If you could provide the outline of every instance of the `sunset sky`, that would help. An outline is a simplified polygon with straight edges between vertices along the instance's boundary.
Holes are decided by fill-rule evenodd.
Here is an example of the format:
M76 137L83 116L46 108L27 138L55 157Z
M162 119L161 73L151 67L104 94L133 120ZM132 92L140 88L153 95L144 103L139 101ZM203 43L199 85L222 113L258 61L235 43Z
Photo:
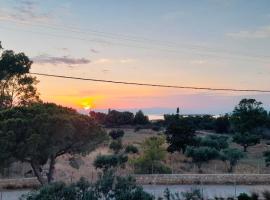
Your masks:
M270 0L203 0L199 1L167 0L51 0L44 1L32 0L0 0L0 40L5 49L11 49L17 52L25 52L34 62L31 71L36 72L80 77L112 80L186 86L226 88L253 89L270 90ZM38 87L43 100L81 109L107 110L109 108L132 110L142 109L149 114L156 114L173 112L177 106L185 113L210 113L217 114L230 112L241 98L255 98L263 102L266 108L270 110L270 94L197 91L192 90L157 88L138 86L117 85L85 81L69 80L37 76L40 81Z

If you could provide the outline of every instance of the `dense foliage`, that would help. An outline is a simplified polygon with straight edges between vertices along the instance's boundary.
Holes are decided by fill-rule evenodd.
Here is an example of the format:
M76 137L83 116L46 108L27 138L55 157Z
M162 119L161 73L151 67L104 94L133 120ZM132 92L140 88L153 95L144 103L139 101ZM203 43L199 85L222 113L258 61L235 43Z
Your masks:
M163 164L162 162L165 158L166 154L166 150L163 145L165 144L165 139L162 137L151 137L147 139L146 139L142 146L143 150L143 151L142 155L132 161L132 162L134 166L135 173L142 174L162 173L166 174L171 172L170 168Z
M126 111L122 112L115 110L109 110L107 114L104 113L91 111L89 114L93 118L101 124L111 127L125 125L146 125L150 123L148 117L149 116L144 115L144 113L140 110L134 115L133 113Z
M222 151L220 156L222 161L223 160L224 162L228 162L229 166L228 168L228 172L233 172L234 167L235 167L239 160L243 158L244 157L244 153L238 149L234 148L229 148L222 150Z
M143 191L142 187L136 185L135 180L131 177L125 177L127 178L119 177L115 177L112 173L108 172L101 177L95 184L92 184L83 179L76 183L69 185L67 185L61 182L59 183L54 183L50 185L47 185L36 191L31 192L20 199L25 200L58 200L62 199L67 200L98 200L102 199L113 200L149 200L153 200L154 198L153 196Z
M168 149L169 152L173 152L177 151L181 152L182 151L184 153L187 146L192 145L194 145L195 141L195 132L192 126L186 118L178 118L177 116L173 116L167 127L166 131L165 132L167 143L169 144Z
M54 169L56 158L64 154L77 154L75 153L84 154L92 150L105 139L106 134L92 119L85 115L78 114L75 110L49 103L43 104L36 104L26 107L15 107L11 109L0 111L0 159L7 161L18 161L30 163L31 166L41 185L52 181L53 177ZM49 164L49 171L47 174L47 180L44 179L42 167L47 163ZM5 164L1 162L0 164Z
M0 109L10 108L14 106L25 106L34 103L39 102L39 95L36 88L36 85L38 82L36 78L28 74L30 70L32 62L24 53L18 53L18 54L11 50L6 50L1 53L0 58ZM2 46L0 50L1 51Z
M219 153L215 148L207 147L188 147L186 152L186 156L192 158L192 162L196 164L199 170L199 172L202 172L201 168L203 163L206 163L210 161L210 160L217 159L219 157Z

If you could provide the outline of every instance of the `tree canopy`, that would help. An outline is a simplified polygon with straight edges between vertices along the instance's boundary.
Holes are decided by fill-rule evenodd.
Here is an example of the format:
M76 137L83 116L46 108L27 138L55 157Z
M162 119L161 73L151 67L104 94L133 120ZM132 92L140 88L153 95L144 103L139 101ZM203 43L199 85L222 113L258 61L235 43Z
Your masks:
M4 50L0 56L0 109L10 108L14 106L23 106L40 101L38 91L37 93L36 85L38 82L36 78L28 74L32 65L32 61L23 53L16 53L11 50ZM1 44L0 47L1 50Z
M231 117L231 121L235 132L242 133L247 133L245 132L254 133L258 133L258 129L266 125L267 117L268 119L267 111L262 107L262 103L257 101L254 99L242 99L236 107L235 107Z
M74 154L78 153L83 154L92 150L105 139L106 135L104 131L99 127L93 119L88 116L77 113L75 110L50 103L39 103L26 107L16 107L6 110L0 112L0 154L1 160L13 160L30 163L34 172L41 184L44 184L52 181L54 169L55 161L57 157L67 153ZM49 169L47 174L47 180L44 180L41 169L47 163L49 163Z
M181 151L184 153L187 146L189 145L193 145L195 141L195 132L193 128L188 122L186 118L173 118L172 122L169 124L165 132L166 136L166 139L169 145L168 147L168 151L170 152Z

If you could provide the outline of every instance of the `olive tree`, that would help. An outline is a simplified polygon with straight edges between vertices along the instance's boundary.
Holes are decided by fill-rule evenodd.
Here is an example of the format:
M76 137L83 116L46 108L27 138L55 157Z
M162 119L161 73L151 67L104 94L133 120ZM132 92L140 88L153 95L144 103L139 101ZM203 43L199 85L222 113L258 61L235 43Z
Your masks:
M228 148L223 150L222 149L221 156L221 160L225 162L228 162L229 165L228 172L233 172L234 168L237 164L239 160L240 160L244 157L244 153L238 149L234 148Z
M196 164L199 170L199 172L202 172L201 168L203 163L207 163L211 160L213 160L219 157L219 153L215 148L207 147L188 147L185 154L187 155L185 156L192 158L192 162Z

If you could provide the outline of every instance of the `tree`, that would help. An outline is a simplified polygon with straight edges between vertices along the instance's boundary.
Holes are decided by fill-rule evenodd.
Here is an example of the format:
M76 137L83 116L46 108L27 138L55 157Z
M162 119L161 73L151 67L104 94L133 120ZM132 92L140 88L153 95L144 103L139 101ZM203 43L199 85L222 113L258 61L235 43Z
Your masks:
M198 140L196 145L210 147L214 148L218 150L224 149L228 147L229 145L227 139L228 141L228 137L224 136L210 135L208 135L204 137L200 137L196 140Z
M109 148L114 151L115 154L118 154L123 147L122 141L119 139L115 140L114 140L110 143Z
M106 124L112 126L119 125L123 125L132 124L134 120L134 114L130 112L121 112L114 110L109 110L109 111L106 117Z
M149 123L149 121L148 116L144 115L144 114L140 109L135 115L134 120L134 124L144 125Z
M127 147L126 145L125 152L126 153L130 153L135 154L139 152L138 148L136 146L132 145L128 145Z
M187 155L185 156L192 158L192 162L194 162L197 166L199 170L199 172L202 172L201 168L203 163L206 163L210 161L211 160L218 158L219 154L219 153L215 148L205 147L188 147L185 154Z
M110 137L114 140L119 139L123 137L125 133L123 130L117 129L119 130L111 130L109 133Z
M247 148L250 146L253 146L260 143L260 137L256 135L247 133L236 133L233 137L233 142L234 142L242 146L243 146L243 147L244 152L247 152Z
M142 145L143 153L141 156L133 160L133 163L135 168L135 172L138 173L144 173L148 174L155 173L169 173L172 171L168 167L164 165L161 161L165 159L166 153L166 149L164 148L165 140L163 137L151 137L147 139L146 139Z
M238 161L244 157L244 153L239 150L235 148L226 148L228 149L224 149L221 154L221 160L225 162L229 162L229 165L228 172L233 172L234 167L237 165Z
M192 145L194 144L195 140L195 131L185 118L181 118L177 120L173 120L173 122L169 124L165 132L166 138L167 141L169 145L167 149L170 152L181 151L184 153L187 146Z
M265 151L263 154L263 155L265 158L265 164L267 167L270 166L270 151L268 150L269 151Z
M104 170L102 171L107 171L112 168L116 167L118 164L118 159L117 155L98 155L95 160L94 163L95 168L100 169Z
M230 128L230 124L228 115L223 115L225 116L218 117L215 121L215 129L216 133L228 133Z
M89 113L90 117L91 117L97 121L97 122L101 124L105 124L107 115L104 113L100 112L90 111Z
M32 61L23 53L19 53L17 54L10 50L6 50L1 53L0 59L0 109L10 108L14 106L23 106L38 102L40 101L36 86L38 82L36 78L28 74L32 65ZM0 50L2 47L0 45Z
M267 114L266 110L262 107L262 103L257 101L254 99L242 99L239 103L234 109L233 113L231 117L233 128L235 132L244 134L245 133L249 133L258 134L259 129L265 125L267 120Z
M43 185L52 181L54 172L54 168L57 157L67 153L72 154L85 154L95 149L106 138L106 134L93 119L88 116L77 113L75 110L50 103L39 104L41 103L25 107L16 107L6 110L0 112L0 160L13 160L30 163L31 166L40 183ZM44 178L42 168L48 162L49 168L47 175L47 180Z

